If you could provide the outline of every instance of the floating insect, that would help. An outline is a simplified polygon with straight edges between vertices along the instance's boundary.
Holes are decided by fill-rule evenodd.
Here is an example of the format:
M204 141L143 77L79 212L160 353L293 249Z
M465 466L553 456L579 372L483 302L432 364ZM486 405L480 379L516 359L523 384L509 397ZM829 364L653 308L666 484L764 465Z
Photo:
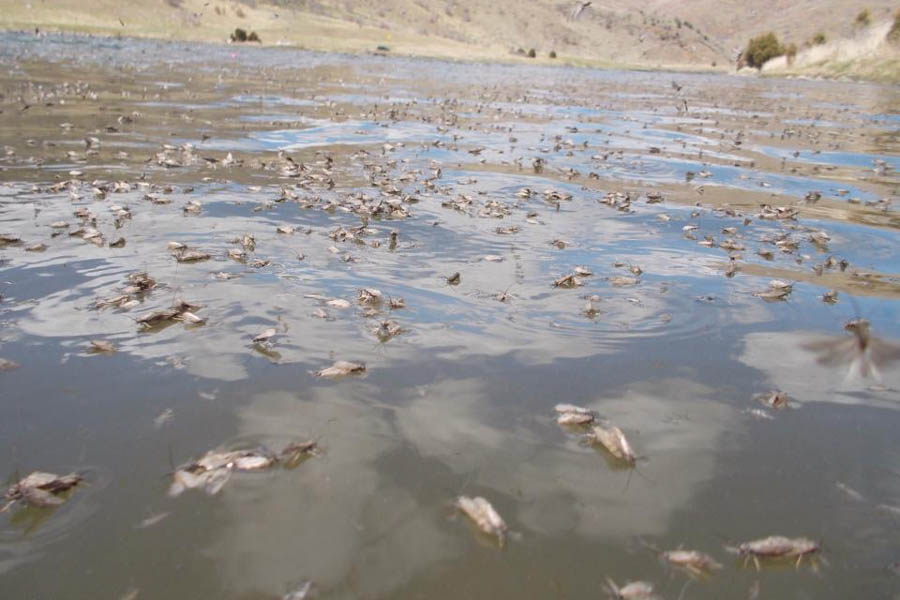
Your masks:
M773 280L769 282L769 288L766 290L754 293L754 295L768 301L774 301L785 300L792 290L792 284L779 280Z
M630 582L619 588L612 579L607 576L607 590L612 597L618 600L659 600L659 596L655 595L653 591L653 585L647 582L641 581Z
M637 277L621 276L612 276L607 278L611 285L618 287L623 287L636 285L641 282Z
M277 335L277 330L274 328L268 328L263 331L252 338L252 342L255 344L265 344L269 342L273 337Z
M736 547L726 547L730 551L735 552L743 556L745 566L752 559L757 570L760 570L760 558L785 559L796 559L795 567L799 567L803 558L820 551L820 545L816 542L805 537L791 538L780 536L771 536L769 537L742 543Z
M695 576L707 575L711 572L722 568L722 565L709 555L698 551L676 549L678 550L666 551L662 552L660 556L671 565L685 569Z
M115 352L115 347L111 342L104 340L90 340L90 351L96 353L110 353Z
M69 490L80 484L83 480L82 476L76 473L60 476L50 473L35 471L7 489L4 497L9 502L0 509L1 513L18 501L36 507L46 507L60 505L66 500L59 495Z
M380 305L384 296L380 290L372 288L363 288L358 291L358 297L357 299L360 304L374 306Z
M562 276L554 281L553 286L559 288L571 288L578 287L584 285L583 280L574 273Z
M557 414L557 423L561 425L580 425L590 423L594 421L594 415L592 411L586 408L569 404L557 404L554 408Z
M764 394L759 394L754 397L757 401L771 408L785 408L789 406L790 398L784 391L772 391Z
M329 378L335 378L349 375L362 373L366 371L366 366L361 363L355 363L347 361L337 361L331 366L320 370L314 373L316 376Z
M181 466L173 473L173 481L169 490L169 495L174 498L188 489L203 488L209 496L217 494L228 481L233 471L258 471L268 469L280 463L288 467L297 465L302 455L314 455L317 449L316 442L291 443L283 449L281 453L276 454L264 447L247 450L223 451L210 451L196 461Z
M631 465L635 464L637 457L627 439L621 429L614 425L609 424L605 425L595 425L592 430L589 439L594 443L599 444L605 448L612 456Z
M505 542L505 538L508 528L505 522L499 514L489 502L484 497L476 497L472 498L464 496L458 496L455 502L455 506L473 521L478 528L487 535L495 537L502 548Z

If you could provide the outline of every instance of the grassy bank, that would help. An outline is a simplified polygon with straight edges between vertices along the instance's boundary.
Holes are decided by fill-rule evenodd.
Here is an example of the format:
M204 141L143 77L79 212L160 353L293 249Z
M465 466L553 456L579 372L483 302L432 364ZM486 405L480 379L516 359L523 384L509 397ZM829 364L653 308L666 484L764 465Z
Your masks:
M350 8L326 3L316 9L299 9L300 3L279 0L272 3L225 0L150 0L141 3L118 0L0 0L0 29L76 33L226 44L236 27L257 34L263 46L286 46L330 52L359 53L380 51L398 55L463 60L537 64L556 64L600 68L729 72L734 66L723 50L711 54L712 43L695 44L687 38L673 38L670 31L656 21L632 19L626 6L618 16L595 7L577 22L566 19L566 11L558 5L537 0L524 18L524 8L511 7L504 17L504 7L497 7L498 14L488 18L466 14L448 16L451 10L422 9L428 2L409 3L405 0L385 0L384 9L372 12L365 2ZM900 79L900 52L852 57L843 52L816 59L812 57L767 69L768 74L858 78L897 83ZM692 35L699 36L699 28L691 26ZM527 52L535 47L535 57L529 59Z

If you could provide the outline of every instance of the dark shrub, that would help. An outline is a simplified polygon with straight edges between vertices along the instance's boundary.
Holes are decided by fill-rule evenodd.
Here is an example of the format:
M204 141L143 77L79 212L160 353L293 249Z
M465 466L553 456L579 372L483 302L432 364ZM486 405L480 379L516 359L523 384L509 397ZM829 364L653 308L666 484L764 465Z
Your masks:
M784 49L774 33L770 32L769 33L758 36L750 40L744 53L744 58L749 66L757 68L761 68L767 61L773 58L784 54Z
M900 10L898 10L894 18L893 24L886 37L889 42L896 44L900 44Z
M784 53L787 59L788 64L792 64L796 56L798 49L795 43L791 43L784 48Z

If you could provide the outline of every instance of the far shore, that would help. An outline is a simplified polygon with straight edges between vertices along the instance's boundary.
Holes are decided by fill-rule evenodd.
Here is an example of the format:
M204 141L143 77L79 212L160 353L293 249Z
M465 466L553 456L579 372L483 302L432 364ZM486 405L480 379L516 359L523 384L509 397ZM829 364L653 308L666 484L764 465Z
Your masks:
M579 67L613 70L664 71L679 73L713 73L749 76L818 78L869 81L893 84L900 83L900 57L894 52L878 59L844 60L823 60L816 64L798 67L779 64L773 69L770 64L762 72L748 68L737 71L734 65L612 61L587 57L561 54L551 56L549 51L539 50L531 58L523 48L514 49L497 46L478 47L435 36L425 36L361 26L339 20L313 16L303 18L301 26L294 21L276 22L261 9L247 9L257 11L241 24L247 32L258 32L261 42L230 42L226 30L200 22L194 24L174 23L142 16L130 22L110 14L88 18L80 14L57 14L50 9L27 14L14 10L0 16L0 31L47 34L63 34L145 39L257 47L284 48L351 54L374 54L471 62Z

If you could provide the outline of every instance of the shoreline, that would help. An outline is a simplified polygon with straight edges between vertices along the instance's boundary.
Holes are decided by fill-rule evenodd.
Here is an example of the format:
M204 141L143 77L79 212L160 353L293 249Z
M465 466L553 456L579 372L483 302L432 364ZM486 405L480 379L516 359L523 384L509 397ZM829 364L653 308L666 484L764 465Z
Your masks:
M113 27L99 26L60 26L53 24L0 23L0 34L77 36L116 39L126 39L272 49L282 49L352 56L378 56L445 61L456 63L545 66L594 69L608 71L665 72L675 74L714 74L741 77L755 77L854 82L893 85L900 83L900 73L891 72L874 74L863 65L857 69L863 73L839 72L828 62L800 69L788 68L755 70L718 67L700 64L671 64L618 62L596 58L560 55L555 59L545 55L532 58L511 52L478 52L467 46L467 52L452 51L456 46L440 39L437 44L422 46L422 52L411 51L409 42L400 43L398 50L391 47L386 51L380 50L378 45L367 47L356 44L347 44L328 47L323 44L298 44L285 39L277 42L232 42L221 39L210 39L201 35L193 36L172 35L167 37L152 31L116 31Z
M71 36L75 37L136 40L194 44L242 48L293 50L350 56L376 56L443 61L459 63L581 68L612 71L661 72L689 74L711 74L745 76L759 76L755 73L739 73L733 69L689 64L664 64L616 62L601 59L567 56L562 56L552 59L546 57L528 58L510 52L508 56L489 54L454 55L437 53L421 53L397 51L379 51L377 47L360 49L338 49L287 43L230 42L226 40L193 39L188 37L166 37L150 34L114 32L107 28L73 28L35 27L37 34L32 29L9 27L0 24L0 34Z

